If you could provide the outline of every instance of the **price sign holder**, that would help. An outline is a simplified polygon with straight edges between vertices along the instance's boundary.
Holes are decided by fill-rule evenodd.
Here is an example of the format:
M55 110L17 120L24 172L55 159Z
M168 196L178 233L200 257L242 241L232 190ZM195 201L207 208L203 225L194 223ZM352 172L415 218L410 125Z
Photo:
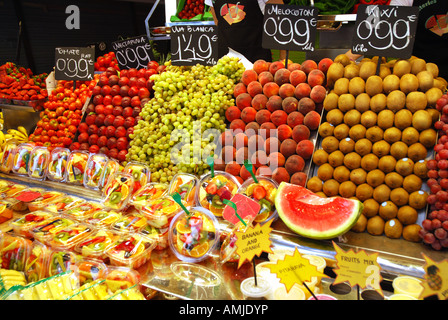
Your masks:
M115 53L120 69L129 69L133 68L137 69L146 68L149 61L154 60L154 55L148 38L145 34L137 37L116 41L112 43L112 48Z
M316 30L318 18L318 9L313 7L300 6L294 5L267 4L265 10L263 28L262 47L268 49L273 49L286 50L286 65L287 63L290 50L297 51L315 51L315 46Z
M87 81L93 79L94 71L95 49L87 47L57 47L55 50L55 79L73 81L75 88L76 86L76 81Z
M364 55L379 56L378 63L377 74L379 74L379 67L382 57L389 57L407 59L411 57L414 43L419 11L418 7L395 6L385 5L366 5L362 4L358 8L351 50L354 53Z
M218 44L217 27L213 25L175 25L171 27L171 61L172 65L183 66L190 66L198 64L209 66L212 66L216 64L218 60Z

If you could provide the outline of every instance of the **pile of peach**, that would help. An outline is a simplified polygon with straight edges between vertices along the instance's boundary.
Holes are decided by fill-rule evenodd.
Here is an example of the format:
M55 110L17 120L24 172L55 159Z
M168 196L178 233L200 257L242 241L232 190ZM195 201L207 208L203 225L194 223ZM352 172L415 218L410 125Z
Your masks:
M234 88L235 106L229 107L226 111L226 118L229 123L229 129L222 134L220 142L221 146L216 153L219 157L215 161L215 169L224 170L234 175L242 182L251 176L243 164L247 158L253 165L254 174L269 176L279 183L283 181L301 185L305 185L308 176L304 171L313 154L314 148L313 137L319 127L323 103L327 93L326 88L326 72L333 61L327 57L318 62L311 60L306 60L302 64L290 62L285 66L283 61L267 62L261 59L255 62L252 69L245 70L240 81Z

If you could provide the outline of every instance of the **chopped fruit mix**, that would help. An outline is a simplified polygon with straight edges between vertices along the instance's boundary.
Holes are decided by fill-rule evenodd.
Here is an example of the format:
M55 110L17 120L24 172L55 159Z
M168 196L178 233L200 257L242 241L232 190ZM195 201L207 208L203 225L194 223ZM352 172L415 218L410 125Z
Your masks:
M84 177L84 186L94 189L99 189L100 185L100 181L109 158L103 154L92 154L89 158L85 172Z
M258 183L255 183L251 177L248 181L247 185L245 184L240 188L239 192L257 201L261 205L260 210L254 222L263 222L272 217L275 213L275 197L277 190L277 186L275 182L267 178L257 177Z
M134 180L131 175L119 172L109 179L107 184L104 188L103 193L103 205L108 208L116 210L122 210L126 206L131 194L131 190L133 190Z
M9 142L4 145L3 149L3 153L1 157L0 164L0 171L4 173L9 173L12 169L13 164L15 156L16 148L17 147L15 143L9 143Z
M66 179L67 183L78 184L83 184L83 178L88 159L88 152L75 151L70 154L67 164Z
M150 171L149 167L143 164L136 163L130 162L125 167L123 171L124 173L131 174L134 179L134 187L132 193L135 194L141 187L146 185L148 182L150 178Z
M100 179L99 188L102 190L107 183L110 176L111 177L113 176L119 171L120 167L119 162L114 159L109 159L104 169L104 172Z
M23 143L18 146L16 150L12 167L12 171L17 174L26 175L28 174L28 170L31 153L34 146L33 144L27 143Z
M55 213L61 213L76 205L77 205L87 201L83 199L69 195L65 195L61 198L53 199L50 203L49 202L45 208L46 211L49 211Z
M222 174L216 174L212 179L210 175L205 176L200 183L199 197L198 201L201 206L211 211L214 215L218 216L222 216L222 214L226 205L224 204L223 200L230 200L237 192L239 186L238 183L229 177Z
M169 194L178 193L180 194L181 198L185 205L190 206L195 205L195 196L196 188L198 184L198 180L195 176L188 174L179 174L174 176L169 189Z
M148 183L138 190L132 197L131 204L138 209L140 209L146 206L149 201L159 198L165 195L168 189L168 185L163 183Z
M228 262L236 262L239 260L239 256L236 252L236 245L235 245L237 240L236 231L243 232L253 225L250 222L245 220L246 226L240 221L238 221L233 229L226 237L223 242L221 246L220 253L220 258L223 263Z
M45 179L46 170L50 159L50 153L48 149L44 147L35 147L32 152L30 158L28 169L28 175L33 178L41 180Z
M85 238L92 232L92 228L87 225L81 224L73 224L65 228L58 230L48 242L49 245L54 248L61 248L68 249L73 247L77 242L81 241Z
M98 227L109 227L117 221L122 217L122 213L112 210L98 210L93 213L87 220L86 218L86 223L88 223Z
M51 180L60 182L65 179L67 162L71 151L67 148L55 148L51 153L50 160L48 166L47 173L47 177Z
M84 220L93 214L93 213L102 209L102 207L99 203L87 202L87 201L71 207L64 211L62 212L65 214L69 217L70 217L76 220L82 221Z
M76 260L75 255L73 252L60 251L56 250L52 251L49 258L49 262L48 275L53 276L67 271L72 269L75 265Z
M155 246L155 242L143 236L136 234L129 234L117 240L111 248L106 253L109 258L112 265L116 265L127 266L131 268L136 269L147 261L150 257L149 253Z
M138 214L131 214L123 216L112 225L111 228L119 232L136 232L143 228L146 224L147 223L147 219L142 215Z
M52 203L65 196L63 193L56 191L47 191L49 192L42 193L42 195L36 199L28 203L28 209L31 211L43 210L50 211L47 208L48 204Z
M100 229L94 233L90 235L85 239L76 245L75 251L82 254L83 256L88 257L100 259L106 259L105 252L118 238L117 234L109 230Z
M182 209L180 205L170 197L162 197L149 201L147 205L143 207L141 211L144 216L148 219L148 224L149 224L157 228L163 228L168 226L174 216Z
M71 225L75 223L75 220L64 217L58 216L54 216L39 223L35 225L31 231L35 239L41 242L46 243L49 238L59 230Z

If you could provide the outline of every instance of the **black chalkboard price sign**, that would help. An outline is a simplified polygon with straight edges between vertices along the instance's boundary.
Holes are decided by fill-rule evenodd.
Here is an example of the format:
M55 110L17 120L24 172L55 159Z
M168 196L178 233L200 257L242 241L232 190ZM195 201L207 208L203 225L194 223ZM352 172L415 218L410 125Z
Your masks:
M357 12L357 16L352 44L352 52L356 54L399 58L406 59L411 58L414 43L419 11L418 7L397 6L383 5L359 5Z
M318 18L318 8L292 5L267 4L265 8L264 19L262 43L262 48L288 50L297 51L315 51L315 41L316 29Z
M94 72L95 52L95 48L83 47L59 47L55 49L55 80L62 80L85 81L93 79Z
M116 58L119 65L120 69L129 69L133 68L137 69L146 68L149 61L154 60L153 52L147 36L145 35L127 39L113 42L112 44L112 48L115 53Z
M212 25L175 25L171 27L171 61L172 65L185 66L189 66L199 64L209 66L215 65L218 60L218 39L216 26Z

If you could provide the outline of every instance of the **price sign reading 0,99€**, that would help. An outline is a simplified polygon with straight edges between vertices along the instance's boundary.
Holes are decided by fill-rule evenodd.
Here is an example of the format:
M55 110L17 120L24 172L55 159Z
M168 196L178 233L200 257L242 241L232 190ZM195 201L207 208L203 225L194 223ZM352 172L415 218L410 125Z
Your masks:
M94 72L95 52L95 48L81 47L59 47L55 49L55 80L63 80L84 81L93 79Z
M148 39L146 35L141 36L127 39L113 42L112 47L115 53L120 69L129 69L133 68L137 69L146 68L147 64L154 59L154 57L151 46Z
M367 55L389 57L407 59L411 57L414 43L419 11L418 7L393 6L385 5L359 5L357 12L357 16L352 44L352 52L363 55Z
M181 25L176 25L171 27L171 61L172 65L185 66L189 66L198 64L211 66L216 64L218 60L218 39L216 26L210 25L203 26Z
M265 8L264 19L262 43L263 48L297 51L315 51L315 37L318 18L318 8L290 5L267 4Z

